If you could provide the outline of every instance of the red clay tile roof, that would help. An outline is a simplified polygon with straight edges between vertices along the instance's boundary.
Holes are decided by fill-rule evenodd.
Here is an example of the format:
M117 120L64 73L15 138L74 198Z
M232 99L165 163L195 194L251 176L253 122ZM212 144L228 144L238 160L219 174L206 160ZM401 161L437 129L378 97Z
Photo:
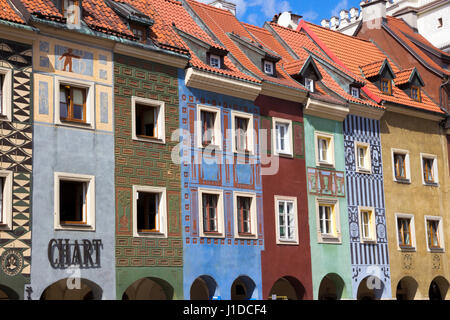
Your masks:
M379 75L379 74L384 63L385 59L382 60L373 62L366 65L360 66L360 68L365 78L369 78L374 76Z
M189 5L220 41L239 62L247 69L254 74L266 81L301 90L306 90L303 86L299 84L294 80L281 68L276 68L277 72L277 77L272 77L267 75L261 70L261 66L256 66L241 50L227 34L228 33L233 33L241 38L252 39L256 40L237 19L234 15L227 10L221 9L195 1L187 0Z
M406 69L396 74L395 83L397 86L400 85L404 84L408 82L414 69L415 68L408 68L410 69Z
M25 24L25 21L19 15L10 5L7 0L0 0L0 19L4 20L21 24Z
M412 37L417 41L422 43L426 46L435 50L449 57L449 54L436 48L423 37L415 32L401 19L395 18L387 15L387 26L401 41L419 56L423 60L431 67L447 75L450 75L450 71L443 68L435 62L409 39L407 36Z
M394 73L397 74L401 71L392 61L392 60L376 47L372 42L355 37L352 37L302 20L299 24L298 30L302 30L309 34L318 45L337 63L355 73L362 73L358 66L364 66L387 59ZM444 112L425 94L422 95L422 101L418 102L412 99L402 90L393 85L392 90L392 95L385 94L372 83L368 81L363 89L368 96L378 102L382 99L388 102L396 103L442 114Z
M52 1L48 0L21 0L22 3L28 11L29 13L34 14L38 14L42 16L49 17L54 17L59 19L63 19L63 16L55 6Z

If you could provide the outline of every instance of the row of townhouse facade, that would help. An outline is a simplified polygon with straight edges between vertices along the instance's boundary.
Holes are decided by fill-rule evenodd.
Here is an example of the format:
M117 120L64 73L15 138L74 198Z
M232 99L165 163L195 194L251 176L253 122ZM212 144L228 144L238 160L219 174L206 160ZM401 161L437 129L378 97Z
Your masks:
M372 41L345 35L301 20L295 28L285 28L273 21L259 27L240 22L231 11L189 0L0 0L1 161L0 290L1 299L121 299L125 300L162 299L240 300L259 299L448 299L450 279L447 248L450 207L448 112L430 95L420 69L397 61Z

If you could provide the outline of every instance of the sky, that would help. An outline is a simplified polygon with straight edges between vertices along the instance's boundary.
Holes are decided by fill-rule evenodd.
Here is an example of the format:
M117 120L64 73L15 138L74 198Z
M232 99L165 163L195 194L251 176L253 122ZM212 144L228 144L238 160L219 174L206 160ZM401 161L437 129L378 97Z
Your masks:
M274 15L286 11L291 11L296 14L302 15L305 20L318 24L320 24L322 19L329 19L333 16L339 16L340 10L344 9L348 10L352 7L359 7L360 0L225 0L237 4L237 16L239 20L258 26L262 26L265 21L271 21ZM201 2L210 3L214 0L200 0Z

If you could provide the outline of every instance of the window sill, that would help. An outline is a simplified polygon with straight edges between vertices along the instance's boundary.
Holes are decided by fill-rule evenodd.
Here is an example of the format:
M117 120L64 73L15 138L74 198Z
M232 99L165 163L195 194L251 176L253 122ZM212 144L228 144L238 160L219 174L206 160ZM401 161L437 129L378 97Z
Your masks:
M372 174L371 169L359 168L358 169L357 167L356 172L364 174Z
M333 168L335 167L335 164L334 163L319 161L317 161L316 164L316 166L320 167Z
M299 245L299 244L298 240L289 240L281 239L277 239L277 245Z
M319 243L328 244L341 244L341 238L339 237L334 236L330 235L324 235L322 234L320 235L321 239L320 238Z
M133 140L141 142L145 142L161 144L165 144L165 141L163 139L155 138L144 136L133 136L132 139Z
M287 153L283 152L275 151L274 155L281 157L288 158L293 158L293 154L291 153Z
M428 248L428 252L433 253L443 253L445 252L444 248Z
M249 233L248 234L246 233L240 233L234 236L236 237L234 238L239 239L257 239L257 235Z
M226 236L222 233L216 232L203 232L201 235L201 237L210 238L223 238Z
M412 247L406 246L399 246L399 251L406 252L415 252L416 250L416 248L411 246Z
M440 185L436 182L424 182L423 185L426 186L434 187L438 187Z
M139 238L167 238L167 235L163 233L159 232L145 231L138 231L137 234L134 235L134 237Z
M218 152L222 151L222 150L221 146L217 145L212 145L212 144L210 145L205 145L207 146L199 145L198 148L201 149L207 149L207 148L212 150L213 151L220 151Z
M376 240L372 239L361 239L361 243L370 244L376 244L377 242Z
M394 181L401 184L411 184L411 180L409 179L398 178L394 178Z
M95 231L95 229L93 226L85 224L62 224L64 225L59 225L54 229L57 231Z
M252 156L254 155L253 151L246 151L248 150L244 151L235 150L233 151L236 155L247 156Z
M67 121L57 121L56 120L55 125L60 126L78 128L90 130L95 130L94 126L90 123L82 123Z

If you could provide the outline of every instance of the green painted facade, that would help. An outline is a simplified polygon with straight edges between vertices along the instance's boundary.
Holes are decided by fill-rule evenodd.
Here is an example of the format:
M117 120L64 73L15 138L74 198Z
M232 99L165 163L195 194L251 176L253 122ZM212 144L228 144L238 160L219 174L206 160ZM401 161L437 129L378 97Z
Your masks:
M314 175L319 169L328 174L338 173L344 175L345 169L345 162L343 128L343 123L338 121L330 120L308 115L304 115L305 140L307 176L308 184L308 206L310 233L311 256L313 291L313 299L318 299L320 286L325 276L334 282L337 292L341 292L341 299L352 299L351 272L351 264L347 207L346 192L344 179L340 187L344 187L341 191L328 196L325 192L319 193L315 187ZM337 243L319 243L318 236L320 229L318 225L318 215L317 198L327 200L336 200L338 204L339 224L341 241ZM334 138L334 154L335 164L334 168L326 167L318 167L316 164L316 149L315 131L332 134Z
M179 128L177 68L172 67L115 54L114 72L115 76L114 96L115 100L115 173L116 203L116 262L117 298L122 299L123 292L135 281L144 278L149 278L160 284L169 298L183 299L183 279L182 232L180 200L180 166L171 161L171 151L178 143L171 140L172 133ZM167 238L133 237L132 192L133 185L160 187L166 187L167 211ZM166 140L165 144L132 140L132 96L161 101L165 102L165 130Z

